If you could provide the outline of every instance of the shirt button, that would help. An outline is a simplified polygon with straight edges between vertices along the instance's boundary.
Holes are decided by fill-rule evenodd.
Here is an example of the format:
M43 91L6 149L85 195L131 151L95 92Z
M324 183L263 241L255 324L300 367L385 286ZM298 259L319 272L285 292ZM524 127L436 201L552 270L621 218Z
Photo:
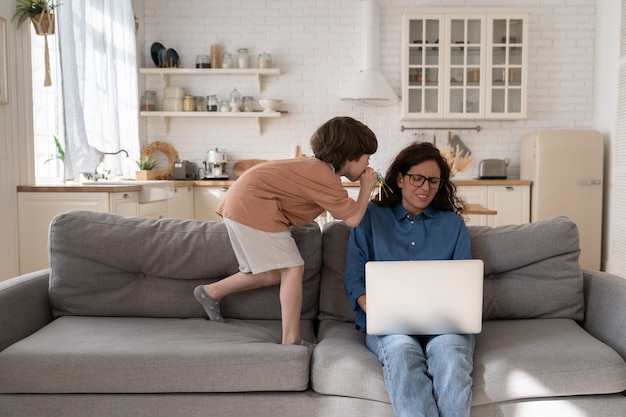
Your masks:
M414 246L415 246L415 242L411 242L411 245Z

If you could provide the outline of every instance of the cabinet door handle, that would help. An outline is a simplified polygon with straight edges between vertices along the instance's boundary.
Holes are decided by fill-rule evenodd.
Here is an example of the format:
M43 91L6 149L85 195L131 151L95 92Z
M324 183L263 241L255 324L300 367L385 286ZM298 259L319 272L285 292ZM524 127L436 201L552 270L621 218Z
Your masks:
M578 181L578 184L581 185L600 185L602 184L602 180L597 179L595 180L584 180Z
M130 197L131 196L127 193L124 193L123 198L124 199L129 199Z

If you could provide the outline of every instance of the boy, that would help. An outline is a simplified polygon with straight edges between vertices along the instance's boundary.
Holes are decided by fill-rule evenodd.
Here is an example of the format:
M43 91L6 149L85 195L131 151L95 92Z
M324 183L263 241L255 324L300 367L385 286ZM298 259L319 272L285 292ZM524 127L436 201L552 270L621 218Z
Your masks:
M247 171L233 184L216 210L223 218L241 271L214 283L196 287L194 295L211 320L223 321L218 304L223 297L237 292L279 284L282 322L282 344L297 344L313 348L315 345L300 338L300 320L302 301L302 278L304 270L304 262L288 227L308 224L326 209L334 218L343 220L349 227L356 227L364 214L372 191L377 181L376 172L368 166L370 155L376 152L378 146L376 136L367 126L350 117L336 117L323 124L313 135L310 142L315 157L272 161L256 165ZM349 197L341 182L342 175L353 181L360 180L360 191L356 202Z

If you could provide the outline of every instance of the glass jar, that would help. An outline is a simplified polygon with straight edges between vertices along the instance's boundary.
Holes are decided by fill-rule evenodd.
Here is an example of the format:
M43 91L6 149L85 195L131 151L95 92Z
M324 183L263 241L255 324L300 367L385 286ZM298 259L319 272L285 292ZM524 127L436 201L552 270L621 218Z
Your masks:
M231 108L227 100L222 100L221 103L220 108L220 112L230 112L231 110Z
M258 55L257 60L257 67L260 68L271 68L272 66L272 58L270 54L266 52L263 52Z
M188 112L196 111L195 110L196 107L195 102L195 97L191 95L185 95L183 98L183 111Z
M144 94L141 99L140 106L140 110L143 111L155 111L156 109L156 92L151 90L146 90Z
M208 55L197 55L196 58L196 68L209 68L211 67L210 63L210 59Z
M238 51L238 67L241 68L248 68L249 58L249 53L247 48L240 48Z
M238 91L236 87L231 91L231 92L229 96L230 100L230 105L232 113L233 112L239 112L242 102L242 96Z
M220 103L217 97L217 95L211 95L207 97L207 111L212 112L217 112L219 107Z
M254 106L253 97L251 96L244 96L243 98L242 107L242 111L247 112L251 112L254 110Z
M224 52L222 59L222 68L228 69L233 67L233 60L232 55L228 52Z
M196 97L195 98L195 111L207 111L207 105L206 98L202 96L198 96Z

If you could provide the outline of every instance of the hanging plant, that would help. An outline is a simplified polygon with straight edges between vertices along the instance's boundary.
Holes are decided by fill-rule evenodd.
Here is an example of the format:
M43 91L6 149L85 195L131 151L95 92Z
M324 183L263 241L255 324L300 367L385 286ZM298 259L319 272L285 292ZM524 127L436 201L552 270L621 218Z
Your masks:
M29 19L32 21L35 28L36 33L40 35L54 34L54 17L53 10L60 5L54 4L53 0L16 0L16 6L15 13L13 16L12 21L17 19L17 27L19 28L23 23Z
M45 37L45 73L44 86L50 86L51 82L49 58L49 50L48 46L47 35L53 35L55 32L55 20L53 12L55 8L60 4L54 4L54 0L16 0L16 9L12 21L17 19L17 27L19 28L23 23L29 19L32 21L36 34L40 35Z

